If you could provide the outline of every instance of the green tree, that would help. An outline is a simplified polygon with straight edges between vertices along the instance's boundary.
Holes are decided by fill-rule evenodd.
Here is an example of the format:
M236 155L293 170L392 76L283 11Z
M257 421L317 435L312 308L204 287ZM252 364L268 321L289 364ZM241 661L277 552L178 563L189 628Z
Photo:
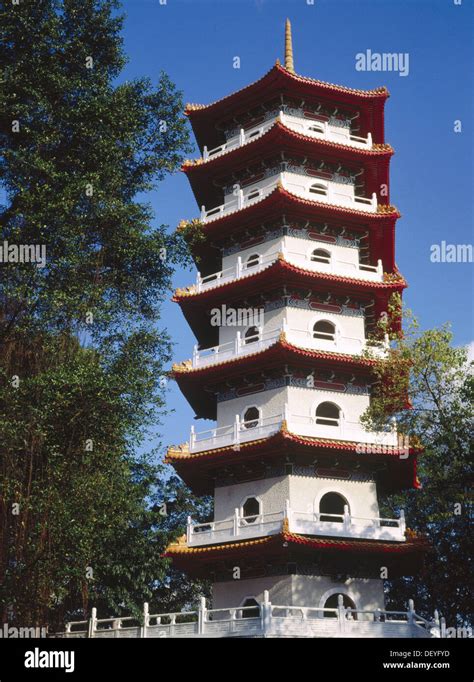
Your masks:
M3 323L0 333L4 339L15 327L65 329L97 338L138 319L153 319L166 291L174 263L181 262L184 252L180 239L167 235L163 226L151 229L152 213L150 205L136 200L137 194L151 190L156 182L177 168L188 145L188 133L182 111L181 95L163 72L155 89L148 78L114 84L125 63L120 34L122 19L112 13L118 3L114 0L23 0L18 6L4 1L2 29L4 69L0 92L2 119L0 178L9 200L1 215L2 239L12 243L39 244L46 246L46 268L20 267L15 263L2 264Z
M57 626L63 618L86 613L93 603L105 614L139 608L144 599L175 607L189 603L202 586L191 583L181 590L182 579L160 555L169 539L183 532L184 516L208 513L165 468L156 464L156 455L142 456L139 449L164 408L166 367L170 359L170 339L160 325L160 305L170 290L174 267L190 263L183 237L169 234L165 226L155 226L151 207L139 198L178 167L190 144L180 94L165 74L160 74L156 88L148 78L121 83L117 80L126 61L121 38L122 21L116 0L23 0L17 5L1 0L4 74L0 85L0 181L6 197L0 209L1 243L42 245L46 248L46 265L10 262L0 264L0 615L11 622ZM167 518L161 512L163 501L173 509Z
M406 491L383 499L383 515L405 510L409 527L428 536L432 548L419 575L388 582L388 606L396 609L405 608L408 598L414 598L417 612L430 616L437 607L450 626L472 624L473 610L472 558L473 554L472 527L472 457L474 380L466 349L462 347L453 347L453 338L449 326L420 332L416 319L406 310L406 331L404 335L392 334L393 342L388 358L377 363L378 388L363 421L371 428L381 428L394 415L397 419L399 431L407 435L411 444L421 443L424 449L418 460L418 473L421 489Z
M159 610L192 604L202 585L187 582L160 557L167 543L183 532L188 513L203 521L208 513L208 501L198 502L178 479L150 456L136 456L136 446L146 418L143 411L143 366L151 374L161 351L152 335L128 345L106 368L98 351L83 348L71 337L39 339L37 335L34 340L14 343L6 351L0 378L0 440L3 444L0 471L0 543L0 601L3 618L11 623L34 623L57 628L64 619L85 616L93 604L104 615L138 611L145 600ZM11 386L11 378L18 376L22 375L17 389Z

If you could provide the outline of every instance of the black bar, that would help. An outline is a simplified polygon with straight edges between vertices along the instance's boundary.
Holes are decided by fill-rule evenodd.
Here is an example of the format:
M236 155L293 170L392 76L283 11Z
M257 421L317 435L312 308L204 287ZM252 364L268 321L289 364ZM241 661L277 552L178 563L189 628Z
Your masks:
M352 678L372 673L383 679L385 675L416 673L420 675L456 676L457 680L467 679L463 673L469 670L468 656L472 651L472 639L416 639L282 638L269 638L253 647L258 639L230 638L195 638L111 639L0 639L0 682L22 682L29 679L66 680L112 680L115 675L120 681L131 675L132 682L142 678L161 680L165 674L181 676L187 672L201 676L205 672L213 677L226 677L229 671L240 669L248 674L250 664L253 673L261 666L276 665L283 657L287 676L296 677L331 670L338 680L347 674ZM30 661L36 649L39 655L32 662L39 663L44 660L42 652L69 652L62 662L74 668L69 672L56 668L25 668L26 660ZM241 657L248 652L252 658Z

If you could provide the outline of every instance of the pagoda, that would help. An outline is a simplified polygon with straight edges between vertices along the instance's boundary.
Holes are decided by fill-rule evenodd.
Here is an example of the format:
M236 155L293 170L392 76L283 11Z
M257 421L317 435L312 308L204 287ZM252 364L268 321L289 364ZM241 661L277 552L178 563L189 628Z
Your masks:
M416 573L427 548L425 540L406 529L403 511L397 519L380 518L377 493L417 487L416 467L417 449L406 445L394 424L385 432L370 432L359 422L370 401L374 383L373 364L388 351L388 337L379 337L377 321L387 311L390 296L402 293L407 284L394 263L395 225L400 215L389 199L389 163L394 150L384 140L384 106L389 94L385 87L365 91L331 84L298 75L294 69L290 22L286 22L284 66L279 61L258 81L209 105L187 105L186 110L202 156L183 165L200 210L200 218L184 224L201 233L191 246L199 271L195 284L176 291L174 296L197 339L191 359L173 366L173 376L199 419L213 422L192 428L188 444L168 448L167 459L195 494L214 496L214 518L203 524L188 520L187 534L166 549L176 567L191 576L212 580L212 614L204 603L199 618L207 618L210 633L259 634L265 626L275 636L425 636L410 604L408 620L391 618L385 610L383 580Z

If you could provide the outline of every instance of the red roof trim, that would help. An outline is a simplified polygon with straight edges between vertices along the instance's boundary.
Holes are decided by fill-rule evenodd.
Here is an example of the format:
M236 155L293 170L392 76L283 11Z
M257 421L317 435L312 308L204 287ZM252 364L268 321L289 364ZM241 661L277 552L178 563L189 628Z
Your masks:
M282 269L300 275L306 276L310 279L351 285L360 290L373 290L400 291L407 287L407 283L403 278L396 282L377 282L334 275L324 273L315 271L310 271L296 266L281 258L270 265L256 273L211 288L201 292L187 292L180 294L180 289L176 290L172 300L176 302L179 302L191 299L194 300L205 299L211 292L227 290L230 290L242 282L260 280L265 278L264 275L277 270Z
M235 147L221 154L213 156L206 160L200 159L196 161L185 161L180 168L187 173L192 173L204 168L208 171L213 165L219 165L220 161L227 168L227 161L243 150L254 150L271 140L285 138L292 140L310 143L315 150L319 149L340 152L351 157L356 161L367 157L376 159L383 158L389 159L394 154L394 150L388 145L380 145L370 149L363 149L301 134L284 125L281 121L277 120L263 135L251 139L239 147Z
M399 219L401 216L400 212L394 207L384 206L385 211L371 212L343 207L337 205L320 202L313 200L307 200L297 196L277 184L273 190L261 200L257 201L246 207L232 211L221 217L217 217L202 224L204 229L208 226L230 222L234 219L241 221L257 207L265 206L266 203L271 204L276 194L280 195L296 205L310 207L316 211L326 212L343 217L349 217L353 216L364 220L375 221L386 220L390 218Z
M379 462L387 467L381 474L384 486L392 491L417 487L416 462L418 455L423 452L423 448L409 447L408 452L401 448L381 448L377 451L372 447L359 455L355 449L365 444L353 442L322 439L318 440L296 435L286 430L282 430L272 436L254 441L241 444L238 451L229 446L192 454L178 448L169 448L164 462L171 464L196 494L208 494L212 491L215 474L223 466L233 467L242 463L269 461L275 458L284 459L288 453L293 452L302 461L312 462L316 454L331 463L333 456L343 457L347 462L356 461L370 467L371 463Z
M229 100L236 99L242 94L253 89L260 89L265 80L271 80L271 76L278 75L291 82L303 83L315 86L315 91L322 90L334 95L342 94L350 96L354 103L366 100L381 100L385 101L390 95L385 86L371 90L361 90L329 83L291 73L279 64L275 64L270 70L259 79L246 86L215 101L206 105L199 105L187 104L185 108L185 114L191 117L198 116L203 113L209 113L211 110L224 103L228 104Z
M418 538L399 543L397 542L388 543L376 540L341 540L330 538L325 538L317 539L292 533L283 533L283 538L287 541L292 543L309 547L313 549L333 548L342 551L373 552L377 553L380 551L384 553L409 553L419 551L426 551L428 548L425 539Z
M183 376L196 376L200 378L208 374L212 373L215 368L220 375L223 367L236 367L245 365L248 360L258 357L259 360L264 359L263 356L268 355L273 351L280 349L299 356L310 358L316 360L324 360L365 367L372 367L377 363L376 359L359 356L355 354L346 354L315 350L296 346L284 340L276 339L274 343L264 349L243 355L234 357L229 360L211 364L207 366L194 368L188 366L182 365L182 369L175 370L171 373L175 378Z
M425 538L420 536L411 537L404 542L386 542L378 540L350 539L342 539L322 537L306 536L284 531L268 537L245 540L219 545L190 548L177 545L172 545L167 548L163 556L171 558L178 557L212 557L216 555L231 554L245 552L247 547L275 547L280 548L285 543L315 550L332 550L336 551L378 554L401 554L424 553L430 550L430 546Z
M262 446L266 447L280 441L286 440L310 447L316 448L349 452L354 452L356 448L367 444L351 441L341 441L325 439L320 440L298 435L288 431L280 431L275 435L255 441L240 444L240 450L260 450ZM187 452L182 455L177 455L169 452L166 456L166 463L175 464L190 463L196 460L211 460L221 456L227 457L229 452L235 451L231 445L226 447L209 450L192 454ZM405 454L404 449L398 448L389 449L388 447L378 452L373 452L369 451L368 455L376 457L390 457L399 459L401 454ZM409 447L409 456L415 456L423 452L423 448ZM371 447L375 450L375 445Z

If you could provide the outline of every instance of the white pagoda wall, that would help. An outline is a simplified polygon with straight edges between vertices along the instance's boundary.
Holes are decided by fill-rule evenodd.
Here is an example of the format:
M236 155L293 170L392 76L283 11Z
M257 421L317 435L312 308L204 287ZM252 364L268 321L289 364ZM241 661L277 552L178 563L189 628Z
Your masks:
M254 254L258 254L264 257L275 253L280 250L283 237L279 237L274 239L266 241L238 252L223 257L222 262L222 269L233 267L237 264L239 255L242 259L242 263L245 263L248 257ZM251 271L249 268L249 275Z
M235 508L240 508L246 497L253 496L259 498L261 502L261 513L281 512L284 509L285 501L290 495L290 476L286 475L280 477L261 479L233 485L220 487L216 487L214 493L214 516L215 520L224 520L233 516Z
M376 486L374 480L357 480L355 473L351 479L343 479L288 475L278 477L255 480L227 486L216 487L214 494L214 520L218 521L231 518L236 507L240 509L246 498L250 496L259 498L261 505L261 513L265 514L284 511L285 501L289 498L291 509L303 512L319 511L319 503L324 494L331 492L339 493L347 500L351 515L364 518L373 518L379 516L379 509L377 499Z
M217 427L227 426L234 423L236 414L242 417L248 407L257 406L261 411L261 418L278 416L283 415L284 405L288 403L290 415L295 414L308 418L315 415L316 408L319 403L327 401L337 404L342 411L342 418L351 422L358 421L369 405L369 396L365 395L345 393L337 391L319 390L308 388L287 386L220 402L217 406ZM338 437L335 429L335 437Z
M242 417L247 407L256 406L260 408L263 417L267 417L284 414L283 413L285 403L288 399L288 387L283 387L221 402L217 406L217 426L225 426L234 423L237 414Z
M340 336L357 339L364 343L365 339L365 327L364 316L347 315L311 310L303 309L291 306L284 307L286 320L290 329L308 330L311 334L315 323L321 320L325 320L333 323Z
M377 609L384 610L383 580L379 579L366 579L350 578L344 582L338 582L326 576L312 576L290 575L288 576L275 576L242 580L235 580L217 583L213 585L212 600L213 608L221 608L241 606L246 598L254 598L259 602L263 601L263 594L265 590L269 591L270 601L275 605L283 605L322 608L331 595L337 593L346 594L354 602L356 609L372 611ZM359 619L364 619L363 614L359 614ZM369 613L368 620L373 617Z
M352 204L355 194L355 184L348 182L340 182L333 180L328 180L304 175L300 173L284 171L262 179L245 187L244 191L246 195L257 190L266 190L280 181L285 188L298 195L303 195L306 199L317 201L320 195L314 194L309 191L310 187L315 184L320 184L325 186L327 190L327 198L335 203ZM224 204L232 205L236 200L236 195L233 191L223 196Z
M297 194L307 194L309 199L318 200L318 195L309 192L310 187L315 184L322 184L327 188L328 198L331 200L343 203L348 203L353 201L355 194L355 185L352 183L335 182L334 180L326 180L305 176L298 173L282 172L280 176L285 188Z
M342 419L353 421L359 421L361 416L368 407L370 400L369 395L365 395L345 393L337 391L311 389L300 387L290 387L287 388L288 394L288 405L290 414L296 414L309 417L315 415L316 407L322 402L331 402L336 404L342 409Z
M341 261L349 267L353 268L355 272L359 263L359 249L355 247L339 245L316 240L310 240L287 235L261 243L230 255L222 257L222 269L236 266L239 255L244 265L249 256L257 254L263 257L273 255L281 251L282 244L287 251L290 259L293 256L309 257L312 252L316 249L323 249L330 252L332 261ZM307 264L310 265L309 259Z
M281 308L266 312L263 316L263 322L264 332L268 332L280 330L283 324L283 320L285 319L285 312L286 308ZM243 335L249 327L255 325L238 325L234 326L223 326L219 328L219 344L223 344L229 342L234 342L239 331L243 338Z
M312 331L315 323L321 320L332 322L335 326L340 339L355 339L363 343L365 342L365 325L363 316L348 315L303 309L291 306L287 306L263 313L263 331L266 333L282 329L283 321L287 322L289 328L309 332L310 336L306 338L303 334L294 336L295 344L304 347L312 337ZM251 325L241 325L239 326L223 326L219 328L219 345L230 342L234 342L239 331L242 336ZM328 341L325 345L333 350L332 343Z
M303 511L319 511L319 502L324 495L329 492L339 493L348 501L350 514L355 517L372 518L380 516L375 481L371 480L357 480L355 474L353 479L344 479L312 477L289 475L289 498L291 507Z

